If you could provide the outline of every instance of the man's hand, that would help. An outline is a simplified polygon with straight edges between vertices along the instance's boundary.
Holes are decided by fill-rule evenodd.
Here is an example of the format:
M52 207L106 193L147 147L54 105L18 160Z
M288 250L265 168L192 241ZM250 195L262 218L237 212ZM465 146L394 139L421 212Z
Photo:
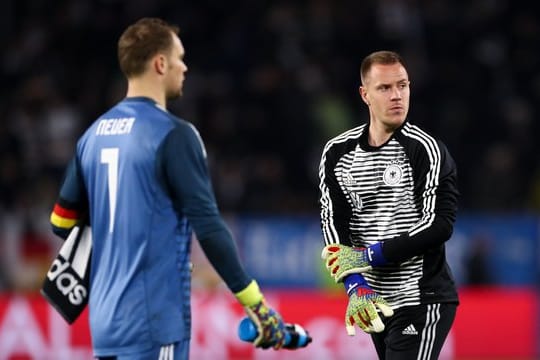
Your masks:
M383 331L385 327L376 309L380 309L384 316L388 317L393 315L393 310L383 298L371 289L361 274L354 274L349 276L345 280L345 284L349 297L349 301L346 312L345 320L346 330L349 336L354 336L356 332L353 324L357 324L361 329L367 333L378 333Z
M258 334L257 338L252 342L256 347L260 347L264 349L271 347L278 349L284 345L285 335L285 326L280 315L274 310L266 305L264 298L257 304L253 306L246 306L245 308L246 312L257 328Z
M265 349L272 347L279 350L284 344L285 336L285 326L279 313L268 306L254 279L245 289L235 294L236 297L244 307L246 312L257 328L257 337L253 342L254 346Z
M340 282L346 276L355 273L362 273L371 270L372 266L382 265L386 262L382 254L382 243L378 243L367 248L362 248L352 247L340 244L331 244L326 246L321 254L322 258L326 260L326 267L336 282Z

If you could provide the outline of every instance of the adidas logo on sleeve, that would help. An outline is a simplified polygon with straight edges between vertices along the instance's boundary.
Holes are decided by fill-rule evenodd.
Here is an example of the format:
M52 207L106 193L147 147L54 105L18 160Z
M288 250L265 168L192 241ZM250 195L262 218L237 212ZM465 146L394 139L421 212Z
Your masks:
M418 333L416 329L413 324L411 324L405 328L402 332L403 335L418 335Z

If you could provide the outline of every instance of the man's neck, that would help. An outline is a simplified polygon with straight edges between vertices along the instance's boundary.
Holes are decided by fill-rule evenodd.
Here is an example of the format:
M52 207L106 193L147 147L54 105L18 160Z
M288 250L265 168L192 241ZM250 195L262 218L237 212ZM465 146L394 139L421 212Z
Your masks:
M166 109L166 99L165 95L161 89L161 85L154 83L156 82L147 81L143 78L139 78L135 79L130 79L128 82L128 89L125 97L146 97L156 101L157 104Z
M386 143L394 133L395 129L392 129L384 127L372 122L370 123L368 140L369 145L374 147L378 147Z

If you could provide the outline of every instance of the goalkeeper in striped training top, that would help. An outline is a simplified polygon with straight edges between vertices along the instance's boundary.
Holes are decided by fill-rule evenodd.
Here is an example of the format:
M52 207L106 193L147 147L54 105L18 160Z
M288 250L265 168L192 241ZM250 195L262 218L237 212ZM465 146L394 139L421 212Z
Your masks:
M355 335L355 325L371 334L378 356L385 360L437 359L453 322L458 304L458 295L445 255L445 243L451 236L456 215L458 194L455 163L444 144L407 120L410 92L410 81L402 59L399 54L389 51L377 51L363 59L360 71L361 78L360 95L368 107L370 116L367 123L347 131L329 141L324 148L320 164L320 197L321 225L326 245L322 254L331 276L338 282L343 282L349 298L345 314L345 324L348 335Z
M191 325L190 294L190 259L191 237L193 228L207 257L257 326L259 336L253 341L256 347L279 349L284 344L284 324L279 314L267 305L256 283L244 270L239 260L233 239L218 210L211 184L204 145L195 127L166 111L167 100L181 96L186 68L184 61L184 48L178 36L178 28L156 18L144 18L129 26L118 41L118 57L121 68L128 81L127 96L95 121L79 139L74 157L68 167L51 218L54 232L64 238L76 222L88 213L93 236L89 299L89 318L94 353L97 359L188 359Z

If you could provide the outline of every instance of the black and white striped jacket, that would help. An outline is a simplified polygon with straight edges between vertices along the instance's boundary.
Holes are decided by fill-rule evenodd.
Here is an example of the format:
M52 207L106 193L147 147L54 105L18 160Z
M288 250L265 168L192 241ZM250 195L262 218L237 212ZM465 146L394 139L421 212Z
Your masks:
M326 244L337 243L352 246L363 247L383 241L383 253L389 264L375 268L364 275L370 286L385 298L394 309L404 306L445 302L458 303L457 291L446 260L444 243L450 238L456 216L458 196L456 166L445 145L414 125L406 121L383 146L373 147L368 144L368 123L345 132L329 141L324 148L319 169L320 191L321 227Z

